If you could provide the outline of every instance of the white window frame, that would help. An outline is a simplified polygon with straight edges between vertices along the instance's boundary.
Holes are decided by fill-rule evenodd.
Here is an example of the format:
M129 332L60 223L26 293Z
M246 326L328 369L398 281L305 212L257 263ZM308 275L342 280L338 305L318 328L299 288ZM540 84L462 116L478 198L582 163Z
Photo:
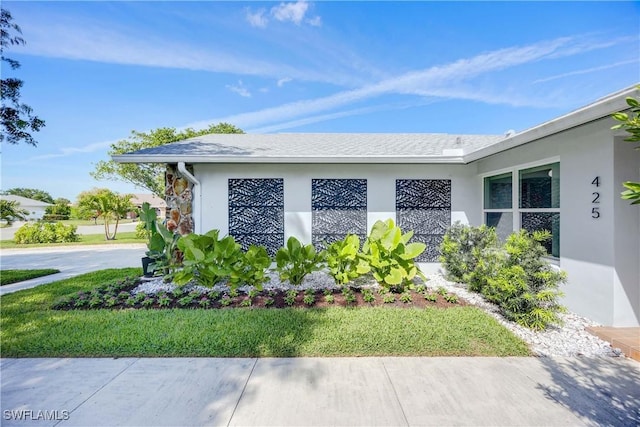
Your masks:
M556 156L543 159L537 161L519 164L508 168L497 169L490 172L479 174L482 198L482 223L486 225L486 213L497 212L511 213L513 221L513 232L518 232L521 228L521 213L526 213L530 212L539 213L556 213L560 214L561 208L520 208L520 171L531 168L548 165L555 163L560 163L560 156ZM511 173L512 182L511 209L506 208L490 209L485 209L485 178L506 174ZM547 258L553 261L557 261L560 259L549 254Z

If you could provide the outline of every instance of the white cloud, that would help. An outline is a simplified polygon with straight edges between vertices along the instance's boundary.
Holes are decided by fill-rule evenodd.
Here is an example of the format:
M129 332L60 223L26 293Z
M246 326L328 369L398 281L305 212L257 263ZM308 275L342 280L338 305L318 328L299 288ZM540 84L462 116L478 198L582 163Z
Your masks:
M245 87L244 87L243 83L240 79L237 85L226 85L225 87L231 91L243 97L251 97L251 94L249 90Z
M281 3L277 6L274 6L271 10L271 14L275 19L279 21L284 22L290 21L299 26L303 20L308 9L309 5L306 1L298 1L295 3Z
M315 16L315 17L308 19L305 22L312 26L319 27L323 26L322 25L322 20L320 16Z
M578 75L591 73L621 66L631 64L639 64L639 62L636 58L632 60L628 60L602 66L594 67L591 68L564 73L533 81L532 84L542 83L567 77Z
M245 10L245 16L250 25L254 27L263 28L267 27L268 19L265 15L265 9L260 9L256 12L252 12L250 8L246 7Z
M546 98L530 96L522 91L522 86L515 92L510 91L508 85L501 82L497 91L486 90L477 83L477 79L505 69L559 57L565 57L579 54L585 49L591 49L593 45L588 45L579 37L565 37L524 46L506 48L484 53L452 62L420 70L416 70L355 89L339 92L328 96L289 103L256 111L227 116L185 125L184 127L203 128L213 123L228 122L245 129L257 129L263 131L270 131L299 126L303 124L370 112L372 108L385 109L389 104L383 99L374 107L357 107L349 110L337 111L349 105L389 95L403 95L416 96L423 102L435 102L442 99L470 100L490 104L500 104L516 106L533 106L537 107L553 105L549 94ZM107 148L111 142L102 142L79 148L62 148L60 153L41 156L41 158L61 157L80 152L89 152ZM229 85L226 87L242 96L250 96L249 90L244 87L243 83L240 79L237 85ZM291 76L277 81L284 85ZM283 73L279 76L292 74Z
M325 97L295 102L252 112L239 114L189 125L196 128L204 127L212 123L223 122L233 123L242 128L250 128L269 125L276 122L295 119L332 110L361 101L390 94L416 95L422 97L437 97L443 99L460 99L477 101L492 104L502 104L516 106L547 106L544 100L530 98L523 94L517 96L504 90L500 93L493 93L464 83L478 76L520 65L540 61L568 50L574 50L575 39L567 37L520 47L514 47L502 49L459 60L451 63L410 72L353 90L344 91Z
M397 103L377 105L325 114L311 116L296 120L273 124L258 128L245 129L249 133L266 133L273 132L285 129L289 129L309 124L341 118L384 111L404 109L413 107L422 106L436 102L435 99L422 99L417 102L397 104Z
M271 17L280 22L290 22L296 25L300 26L303 22L309 25L317 27L322 26L322 19L319 15L311 18L305 18L309 9L309 3L302 0L296 2L282 3L271 8L269 13ZM261 28L266 28L269 21L265 9L260 9L254 12L249 8L245 8L245 17L251 26Z
M269 61L262 60L253 56L244 56L236 51L224 51L208 46L203 48L170 40L161 35L137 34L135 29L125 32L95 25L88 27L81 24L62 21L46 25L30 23L21 24L23 31L29 34L29 42L21 48L21 54L76 60L85 60L105 63L214 72L275 78L279 78L284 75L303 81L313 81L335 84L352 85L356 83L359 77L349 70L343 73L329 72L313 65L308 68Z
M64 157L70 156L74 154L81 153L90 153L105 150L117 142L115 139L111 141L106 141L88 144L88 145L77 147L62 147L58 153L50 153L32 157L28 159L29 161L42 160Z
M289 82L293 80L292 79L288 77L284 77L286 78L282 78L277 81L277 86L280 87L285 86L283 85Z

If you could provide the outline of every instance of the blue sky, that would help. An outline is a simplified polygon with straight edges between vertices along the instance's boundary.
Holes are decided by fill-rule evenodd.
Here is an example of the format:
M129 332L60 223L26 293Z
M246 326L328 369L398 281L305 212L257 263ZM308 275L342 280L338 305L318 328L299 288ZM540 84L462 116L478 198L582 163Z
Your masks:
M130 185L94 180L88 175L97 161L105 158L110 143L128 137L131 130L145 131L159 127L200 127L226 120L250 133L297 132L413 132L502 134L511 129L522 131L640 81L640 2L275 2L58 2L2 1L22 29L27 45L6 50L4 54L21 62L22 67L14 72L3 67L3 73L24 79L22 98L47 125L37 135L38 147L2 145L2 189L25 187L47 190L52 196L74 200L79 192L98 186L121 192L142 192Z

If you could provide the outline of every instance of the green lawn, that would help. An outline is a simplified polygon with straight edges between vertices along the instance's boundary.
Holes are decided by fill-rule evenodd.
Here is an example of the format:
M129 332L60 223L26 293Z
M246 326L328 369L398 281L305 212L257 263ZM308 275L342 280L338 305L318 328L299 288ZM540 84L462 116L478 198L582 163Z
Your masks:
M104 225L104 221L101 217L95 222L92 220L84 220L74 219L57 221L62 223L65 225L88 226L93 225ZM134 221L130 219L120 219L118 224L130 223ZM112 228L114 223L113 220L110 223Z
M17 248L47 247L56 246L92 245L101 244L111 244L134 243L146 243L147 239L136 239L134 230L130 232L118 232L116 236L116 240L105 240L104 234L80 235L80 242L64 243L52 243L30 244L17 244L12 240L6 240L0 241L0 248L6 249Z
M32 269L30 270L0 270L0 286L6 285L27 280L40 277L45 276L52 274L59 273L59 270L55 269Z
M2 357L95 357L162 356L259 357L319 356L524 356L531 355L526 344L481 310L474 307L459 307L447 309L354 308L304 309L229 309L213 310L193 309L147 310L143 309L111 310L57 311L49 307L60 297L81 290L91 290L97 285L140 274L140 269L113 269L100 271L0 297L0 333Z

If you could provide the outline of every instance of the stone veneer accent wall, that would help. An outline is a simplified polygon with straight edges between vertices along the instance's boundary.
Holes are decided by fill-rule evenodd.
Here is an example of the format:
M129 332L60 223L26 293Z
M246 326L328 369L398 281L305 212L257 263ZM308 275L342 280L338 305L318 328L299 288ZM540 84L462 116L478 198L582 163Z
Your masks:
M178 170L176 165L172 164L168 164L166 169L165 180L165 197L167 205L166 225L169 230L184 235L192 233L194 229L194 223L192 214L193 210L193 186ZM186 166L189 172L193 173L193 166Z

